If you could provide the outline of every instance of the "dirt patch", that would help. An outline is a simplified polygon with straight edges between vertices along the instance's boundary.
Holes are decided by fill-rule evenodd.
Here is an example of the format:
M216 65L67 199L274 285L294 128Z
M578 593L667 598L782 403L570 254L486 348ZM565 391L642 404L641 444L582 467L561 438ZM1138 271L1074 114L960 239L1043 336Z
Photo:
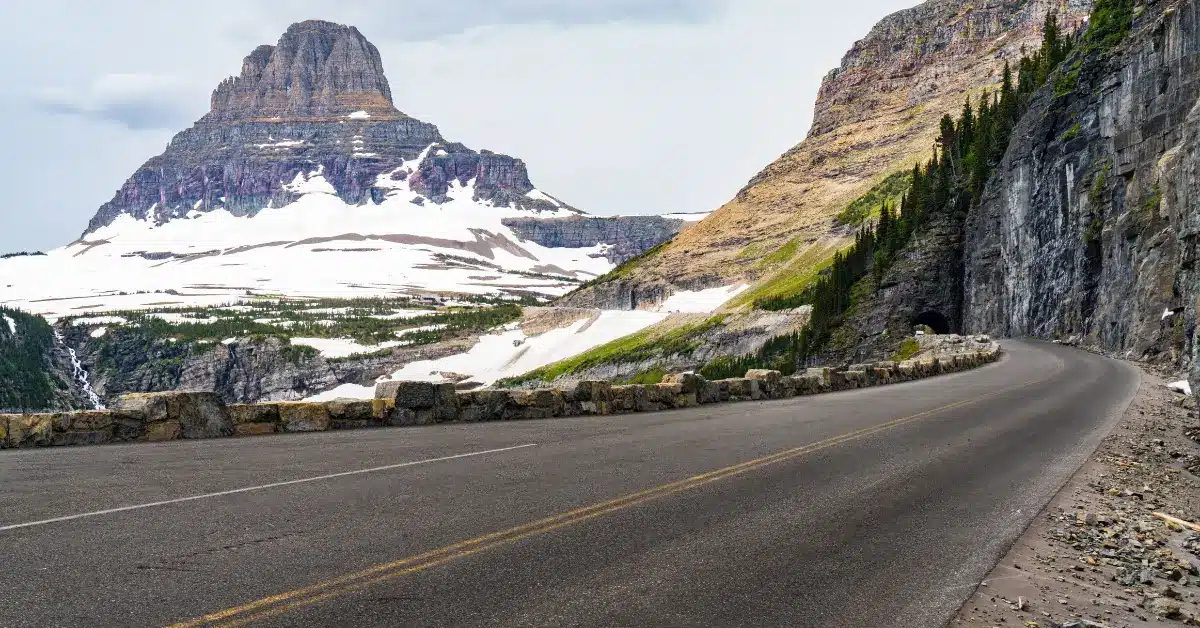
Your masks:
M342 241L354 242L383 241L399 244L432 246L438 248L461 250L477 254L488 259L494 259L494 249L501 249L514 255L536 261L536 257L501 234L496 234L478 229L469 229L476 240L471 242L404 234L366 235L351 233L335 236L307 238L288 244L287 248Z
M553 264L543 264L531 267L530 272L544 274L555 274L563 276L579 278L580 274L582 274L576 271L570 271ZM587 276L590 273L581 273Z
M1193 523L1200 521L1200 459L1200 429L1195 400L1167 390L1164 379L1145 372L1138 394L1120 423L1092 457L1040 514L948 625L953 628L990 628L996 626L1018 626L1023 628L1161 626L1200 625L1200 534L1158 519L1154 513L1165 513Z

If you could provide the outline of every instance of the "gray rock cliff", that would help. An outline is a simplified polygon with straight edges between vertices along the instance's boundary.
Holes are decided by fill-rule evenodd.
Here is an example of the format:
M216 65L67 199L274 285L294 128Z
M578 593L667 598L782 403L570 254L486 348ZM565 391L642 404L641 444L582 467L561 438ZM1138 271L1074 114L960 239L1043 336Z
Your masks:
M829 363L870 361L890 358L899 344L906 338L911 337L915 326L927 325L938 334L961 333L963 329L962 301L963 295L963 232L960 221L954 216L937 214L921 227L882 278L876 293L850 309L845 323L836 335L826 358Z
M521 237L547 247L586 248L604 244L611 244L605 256L611 261L618 264L636 256L644 251L669 239L689 224L682 220L657 216L632 216L612 217L576 216L567 218L507 218L502 221L504 225L514 230Z
M1058 89L1044 88L1016 130L1005 158L986 188L982 204L968 217L965 240L963 317L966 330L1004 336L1077 337L1106 350L1137 358L1191 364L1200 278L1195 267L1200 244L1200 21L1195 0L1148 3L1135 20L1133 34L1114 51L1092 51L1075 66L1068 60Z

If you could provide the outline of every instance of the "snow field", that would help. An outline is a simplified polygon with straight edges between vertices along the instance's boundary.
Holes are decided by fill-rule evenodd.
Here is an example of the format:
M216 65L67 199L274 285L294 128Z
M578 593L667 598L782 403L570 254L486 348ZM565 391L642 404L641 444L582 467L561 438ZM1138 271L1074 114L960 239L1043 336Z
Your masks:
M500 379L521 375L530 371L571 357L646 328L666 319L668 315L663 313L640 311L603 311L593 319L582 320L534 337L528 337L513 325L484 336L469 351L437 360L412 362L385 379L440 382L446 379L439 373L450 373L469 376L471 381L489 385ZM339 398L371 399L374 395L373 387L348 384L309 399L316 402Z
M720 287L699 291L677 291L655 309L657 312L676 313L707 313L713 311L738 294L749 288L749 283L737 286Z
M173 220L160 225L126 215L70 245L39 256L0 261L0 302L55 318L99 310L148 309L157 306L214 306L250 296L328 297L389 296L435 292L456 292L479 295L522 289L556 297L575 287L569 282L466 268L454 268L437 260L438 253L476 259L512 271L536 273L546 266L555 266L584 279L612 270L601 246L577 249L549 248L524 241L500 222L506 217L560 217L577 215L573 211L536 212L497 207L474 200L474 184L453 184L445 204L412 203L422 197L408 190L406 183L381 174L377 187L388 189L388 197L379 204L349 205L341 201L319 167L316 172L298 175L284 187L301 196L288 206L265 208L253 217L235 216L220 206L188 220ZM173 256L166 259L145 259L146 253ZM412 173L420 159L400 167Z

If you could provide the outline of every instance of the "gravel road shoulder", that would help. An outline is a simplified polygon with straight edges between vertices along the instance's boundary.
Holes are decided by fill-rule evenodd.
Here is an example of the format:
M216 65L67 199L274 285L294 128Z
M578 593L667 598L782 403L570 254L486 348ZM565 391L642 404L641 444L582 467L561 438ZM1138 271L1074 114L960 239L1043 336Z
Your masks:
M1200 523L1200 429L1195 400L1167 389L1163 378L1147 372L1128 412L1098 450L1041 513L950 622L949 628L981 628L1018 626L1024 628L1160 626L1200 625L1200 534L1154 517L1156 512Z

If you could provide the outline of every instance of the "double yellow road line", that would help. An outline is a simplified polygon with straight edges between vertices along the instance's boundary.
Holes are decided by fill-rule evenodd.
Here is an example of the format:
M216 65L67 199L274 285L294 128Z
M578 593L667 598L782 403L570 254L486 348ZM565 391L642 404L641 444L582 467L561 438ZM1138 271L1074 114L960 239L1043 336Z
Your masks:
M624 510L669 496L697 489L710 484L916 421L931 415L1036 384L1050 378L1046 378L937 408L804 446L785 450L776 453L584 507L568 511L521 525L456 543L437 549L320 582L310 586L285 592L172 625L167 628L193 628L201 626L219 626L227 628L245 625L318 603L387 581L413 574L476 554Z

